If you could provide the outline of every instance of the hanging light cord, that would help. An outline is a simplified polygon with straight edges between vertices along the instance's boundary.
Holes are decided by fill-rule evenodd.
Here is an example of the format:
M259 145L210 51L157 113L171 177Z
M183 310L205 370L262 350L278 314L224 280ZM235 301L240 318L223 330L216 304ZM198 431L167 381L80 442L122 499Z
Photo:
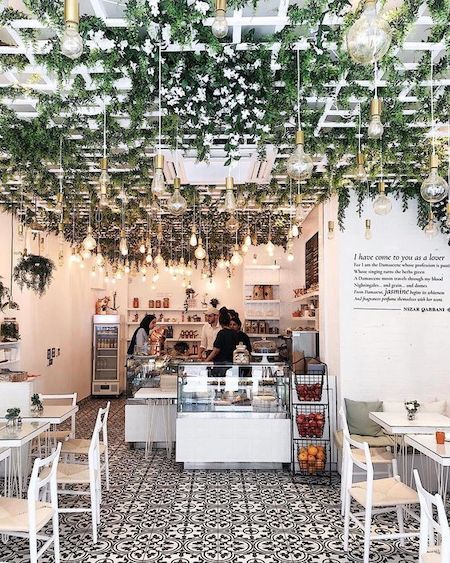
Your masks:
M60 163L59 161L60 169L60 173L59 184L60 192L62 195L63 191L63 176L62 157L63 142L63 138L61 135L60 140Z
M381 175L381 181L383 181L383 174L384 176L383 169L383 148L381 140L380 142L380 157Z
M158 73L158 100L159 112L158 110L159 115L158 119L159 135L159 153L161 153L162 139L161 140L162 134L162 102L161 98L162 80L161 73L162 75L162 58L161 60L162 55L161 42L159 45L159 50Z
M358 152L361 153L361 105L362 104L358 103Z
M300 100L300 51L298 48L296 52L297 68L297 118L298 130L301 130L301 121Z
M378 92L377 77L378 71L377 64L375 61L374 66L374 96L377 100L378 96Z
M289 181L289 229L291 232L292 226L292 182L292 178L290 178Z
M106 101L104 101L104 105L103 128L103 157L106 158L107 145L106 130Z
M430 81L431 113L432 136L432 154L435 155L435 136L436 132L435 132L434 109L434 98L433 75L433 51L430 50Z

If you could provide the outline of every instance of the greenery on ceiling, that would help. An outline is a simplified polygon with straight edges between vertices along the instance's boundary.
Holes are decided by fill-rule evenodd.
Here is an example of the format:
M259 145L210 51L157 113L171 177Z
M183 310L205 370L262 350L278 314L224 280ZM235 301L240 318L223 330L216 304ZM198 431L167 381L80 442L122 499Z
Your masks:
M419 225L426 221L426 206L419 196L419 183L427 171L429 148L424 141L424 128L407 128L408 123L429 121L429 90L420 84L430 76L429 52L424 50L416 70L405 72L394 47L402 45L417 16L423 0L407 0L389 17L394 31L393 45L379 65L387 85L379 90L383 100L383 120L386 126L382 145L363 137L363 147L372 181L364 187L352 184L344 177L350 167L341 165L347 155L357 152L355 128L323 129L318 137L313 134L324 108L320 99L334 98L335 108L352 110L351 99L360 99L364 132L368 121L371 90L356 81L373 79L373 69L354 64L343 48L343 34L358 14L348 13L340 26L323 25L325 16L340 13L351 5L347 0L307 0L302 8L295 3L288 8L289 25L271 36L257 36L254 30L243 30L243 40L253 47L245 51L217 40L202 22L212 12L212 5L201 0L127 0L125 15L127 28L107 28L101 19L83 15L79 27L85 43L82 57L75 62L60 54L58 36L48 40L45 52L35 59L58 79L58 91L49 93L34 88L40 76L31 77L28 86L2 88L3 95L13 99L29 95L37 99L37 117L29 122L20 119L2 104L0 108L0 149L8 155L0 163L4 182L20 173L24 183L23 191L6 189L1 201L30 221L35 219L35 200L45 205L39 209L39 220L49 229L56 229L60 218L55 205L60 181L48 171L49 163L58 166L61 137L63 141L65 235L78 241L84 237L88 215L78 215L72 230L72 218L86 206L86 189L93 215L98 193L84 155L95 147L100 156L103 115L90 116L79 113L80 105L107 103L109 161L115 168L126 167L132 171L114 174L111 195L112 209L103 211L103 242L111 255L116 246L121 222L119 190L123 185L130 200L124 212L131 239L138 240L146 229L149 189L152 173L151 153L158 146L157 121L151 114L157 110L158 48L162 44L163 124L163 143L174 146L177 133L181 149L195 148L199 159L206 159L219 134L226 135L226 149L231 161L238 158L237 146L257 142L262 156L266 144L293 146L296 109L296 54L291 45L302 39L307 41L309 48L300 52L302 100L315 95L320 100L314 105L302 102L302 126L306 134L307 152L327 155L327 173L316 172L311 180L300 189L307 194L319 191L321 200L337 192L339 199L339 221L342 228L351 189L356 190L360 202L376 193L375 179L380 170L380 154L382 149L384 176L394 175L396 179L389 192L402 200L405 208L411 198L419 199ZM267 232L267 218L289 201L290 184L272 180L269 186L247 185L239 188L245 202L254 201L252 216L260 216L261 230ZM435 23L427 40L446 43L448 53L433 68L436 79L445 74L448 65L450 0L429 0L427 4ZM63 3L50 0L23 0L34 15L60 32L63 24ZM418 99L415 115L404 115L398 96L406 84ZM25 55L1 55L0 69L24 69L29 62ZM436 97L435 118L446 122L449 109L449 94ZM0 15L0 25L28 17L8 7ZM24 42L33 43L38 34L34 30L18 30ZM259 1L228 0L229 7L256 6ZM187 185L182 192L192 206L197 188ZM166 43L182 43L187 49L181 52L164 51ZM277 239L283 241L288 224L280 215ZM90 71L91 81L73 71L82 64ZM120 91L117 80L127 78L132 89ZM213 217L218 209L205 195L203 205L212 205ZM204 51L189 50L195 43L207 45ZM345 78L347 84L336 93L336 83ZM184 232L190 231L189 214L183 223ZM131 122L123 128L120 117L127 115ZM68 135L81 133L83 142ZM227 245L234 238L224 234ZM277 175L284 172L280 163ZM244 220L240 235L246 231ZM216 255L220 249L214 242ZM126 149L117 150L119 143Z

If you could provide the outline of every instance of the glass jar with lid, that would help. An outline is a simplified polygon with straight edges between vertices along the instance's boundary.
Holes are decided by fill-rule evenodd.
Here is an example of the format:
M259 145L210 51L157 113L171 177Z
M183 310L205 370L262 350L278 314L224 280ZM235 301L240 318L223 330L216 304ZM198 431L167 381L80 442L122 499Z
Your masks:
M15 317L5 317L0 325L0 341L5 342L17 342L20 338L19 329L19 325Z
M236 347L233 353L233 363L242 364L249 364L250 362L250 355L248 350L244 343L240 342Z

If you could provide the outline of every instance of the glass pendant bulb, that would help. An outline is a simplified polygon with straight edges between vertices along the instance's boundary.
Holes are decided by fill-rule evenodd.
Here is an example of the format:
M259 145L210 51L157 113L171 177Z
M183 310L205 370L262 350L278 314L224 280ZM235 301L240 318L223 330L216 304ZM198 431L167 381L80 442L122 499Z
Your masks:
M191 247L196 247L198 242L197 237L197 229L195 225L193 225L191 230L191 234L190 238L189 243Z
M372 237L371 225L371 221L370 219L366 219L365 222L365 233L364 235L366 240L370 240Z
M218 262L217 265L218 268L223 270L224 268L225 270L225 260L223 254L224 253L222 253Z
M252 241L251 236L249 231L244 240L244 244L248 247L250 247L252 245Z
M215 17L211 29L214 36L219 39L226 37L228 30L228 23L225 16L226 10L226 0L216 0L215 7Z
M390 46L392 38L392 31L387 21L382 17L377 14L375 0L366 0L362 14L353 24L347 32L346 37L347 50L352 60L360 64L367 65L372 64L382 58L387 52Z
M236 266L242 265L243 259L239 251L239 246L235 243L234 250L232 256L230 260L231 265Z
M154 173L151 188L152 193L158 196L165 194L166 190L164 175L163 171L164 165L164 155L158 153L154 158Z
M203 260L206 256L206 252L203 246L202 238L200 236L199 238L198 245L194 253L195 257L199 260Z
M84 248L83 248L81 252L81 258L84 260L88 260L90 259L92 255L91 250Z
M103 267L105 262L104 258L101 251L100 245L97 245L96 259L95 260L97 266L99 267Z
M127 259L125 263L124 270L124 272L125 274L129 274L131 270L128 259Z
M275 248L273 243L272 242L270 236L266 245L266 249L269 256L273 256L274 254L274 250Z
M120 233L119 250L122 256L127 256L128 254L128 248L125 230L123 228Z
M148 270L145 264L144 264L140 266L139 272L143 275L145 275L146 274Z
M249 246L246 245L245 242L244 242L241 247L241 251L244 255L247 254L248 250L249 250Z
M164 262L164 260L161 254L160 249L159 249L157 254L154 260L155 265L157 265L158 266L163 264Z
M381 120L381 100L378 98L373 98L371 101L371 106L370 111L371 117L368 128L368 137L376 140L381 139L384 131L383 123L382 125Z
M73 60L74 60L80 57L83 51L83 41L79 33L79 7L78 0L65 0L64 5L64 17L65 23L64 32L61 38L60 47L62 54Z
M450 229L450 203L447 203L446 210L446 217L445 226Z
M364 157L363 153L359 152L357 153L356 162L356 167L353 174L356 180L361 183L366 183L367 181L367 176L364 165Z
M328 240L332 240L334 237L334 221L328 221L328 234L327 236Z
M176 216L180 216L186 212L187 208L187 202L185 198L181 194L180 189L181 183L180 178L176 177L174 179L174 192L171 196L167 202L167 208L170 213Z
M292 226L292 237L298 237L300 233L298 225L295 222Z
M238 230L240 226L240 224L235 215L231 215L227 221L226 220L225 226L228 232L232 234L235 234Z
M83 241L83 245L84 249L91 251L96 248L96 242L94 237L93 236L93 230L91 226L89 224L87 231L87 235Z
M146 246L144 242L141 242L139 249L139 251L141 254L145 254L146 252Z
M229 176L226 179L226 186L224 202L224 209L226 212L233 213L236 209L236 201L234 193L234 181L233 177Z
M193 270L192 266L192 262L189 260L185 270L186 276L190 277L191 275L192 277Z
M313 162L311 157L304 152L304 133L299 129L296 134L296 147L291 156L287 159L286 170L289 177L295 180L305 180L311 177L313 169Z
M422 198L429 203L436 203L442 201L449 194L449 188L445 179L439 176L438 171L439 162L436 154L432 154L430 160L430 172L427 178L422 183L420 191Z
M386 215L391 212L392 207L392 203L390 199L385 195L385 186L383 181L380 181L378 188L379 192L377 197L375 199L373 204L373 208L376 214L381 215Z
M77 255L76 248L72 246L71 250L71 254L69 260L72 263L76 263L77 261Z
M148 264L151 264L153 260L152 254L151 253L151 249L149 249L149 251L146 256L145 258L145 262Z
M429 219L428 222L425 227L424 230L425 235L430 239L435 237L438 233L438 229L435 218L433 213L430 209L429 215Z
M287 258L288 261L291 262L294 260L294 249L293 240L291 239L289 239L286 246Z

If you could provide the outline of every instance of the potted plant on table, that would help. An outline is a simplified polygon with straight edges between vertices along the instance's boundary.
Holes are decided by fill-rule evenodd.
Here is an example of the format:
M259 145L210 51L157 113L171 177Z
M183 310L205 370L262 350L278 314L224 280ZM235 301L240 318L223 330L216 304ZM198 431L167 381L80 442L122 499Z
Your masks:
M21 426L21 422L20 413L21 409L17 407L13 407L15 408L11 408L7 409L5 417L7 422L6 421L6 426L9 427Z
M38 393L36 393L31 396L31 411L34 412L38 412L36 413L42 412L44 407L43 406L42 402Z

